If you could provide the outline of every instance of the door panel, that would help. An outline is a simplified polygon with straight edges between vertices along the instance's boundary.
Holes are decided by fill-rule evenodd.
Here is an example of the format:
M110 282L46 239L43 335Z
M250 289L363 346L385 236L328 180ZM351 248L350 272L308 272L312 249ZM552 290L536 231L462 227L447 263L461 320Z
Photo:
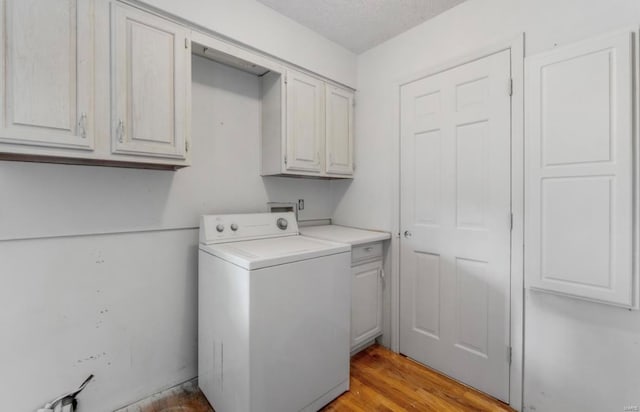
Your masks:
M114 81L114 108L113 131L114 153L176 158L182 159L186 157L187 121L188 104L187 99L187 90L190 85L190 53L188 49L188 33L185 28L155 16L124 6L113 3L112 24Z
M286 170L291 170L322 173L322 162L324 150L324 119L323 114L324 100L323 81L292 71L288 71L287 77L287 156L285 162Z
M508 402L509 366L507 357L509 342L510 209L510 98L507 87L510 76L510 51L504 51L402 86L401 92L401 218L403 231L408 231L401 242L401 309L400 348L401 352L442 372Z
M352 269L352 293L351 334L352 340L351 344L352 348L376 336L381 332L382 310L382 283L381 279L382 261L375 262L354 266Z
M352 92L327 85L326 88L326 153L326 172L329 173L349 175L353 174L353 110L354 98Z
M3 81L2 97L4 117L0 139L4 142L43 146L83 149L92 149L94 144L92 100L93 26L93 1L63 0L5 0L0 3L1 24L0 31L4 37L1 56L5 59L0 65Z
M412 328L418 332L435 339L439 339L440 329L440 297L439 293L440 285L440 256L433 254L417 252L413 257L416 265L415 272L415 282L413 288L413 303L414 307L411 310L413 317Z

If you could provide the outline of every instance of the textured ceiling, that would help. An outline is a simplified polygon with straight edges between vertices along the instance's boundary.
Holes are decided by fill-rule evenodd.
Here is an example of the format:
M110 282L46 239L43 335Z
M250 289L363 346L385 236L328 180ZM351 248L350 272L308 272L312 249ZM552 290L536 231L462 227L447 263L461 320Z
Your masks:
M257 0L273 9L356 53L360 53L421 23L464 1L465 0Z

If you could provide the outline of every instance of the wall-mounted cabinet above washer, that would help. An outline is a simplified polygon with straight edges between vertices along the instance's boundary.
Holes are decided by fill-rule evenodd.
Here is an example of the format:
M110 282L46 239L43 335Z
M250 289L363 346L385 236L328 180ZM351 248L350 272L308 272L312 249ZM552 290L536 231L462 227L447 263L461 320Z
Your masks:
M182 26L146 12L121 4L113 3L111 17L112 36L111 40L112 54L112 132L112 153L140 156L166 158L186 161L189 148L191 72L190 31Z
M354 136L353 120L354 114L354 95L352 90L341 88L317 78L288 68L286 73L269 73L263 77L262 175L282 175L327 178L353 178L354 165L353 158Z
M62 148L92 152L94 148L92 67L93 63L93 1L87 0L65 1L5 0L0 3L1 35L0 70L2 75L0 104L2 111L0 130L0 152L7 145L13 144L28 148Z
M0 115L0 160L8 160L146 168L173 169L189 165L188 147L190 130L190 28L151 12L119 2L106 0L0 0Z
M171 169L190 165L190 143L191 107L191 53L196 54L256 75L262 84L262 127L260 140L262 145L262 175L303 176L321 178L350 178L353 174L353 92L330 81L292 69L287 64L265 54L203 32L188 23L155 10L147 10L137 1L95 0L0 0L0 160L6 160Z
M266 176L294 176L330 179L341 178L352 178L354 169L354 94L352 90L315 76L292 69L284 64L259 54L239 47L204 33L192 31L192 52L197 55L254 75L260 79L262 107L261 130L261 175Z

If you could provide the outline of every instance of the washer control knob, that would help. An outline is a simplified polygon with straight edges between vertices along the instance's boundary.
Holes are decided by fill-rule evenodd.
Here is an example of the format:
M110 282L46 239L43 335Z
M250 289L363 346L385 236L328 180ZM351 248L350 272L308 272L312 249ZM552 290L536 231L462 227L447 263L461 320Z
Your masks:
M278 228L282 230L286 230L288 226L288 221L284 218L278 218L276 223Z
M230 226L230 229L235 232L236 231L238 230L238 225L236 223L232 223Z
M219 223L216 227L217 232L223 232L224 230L224 225L220 224Z

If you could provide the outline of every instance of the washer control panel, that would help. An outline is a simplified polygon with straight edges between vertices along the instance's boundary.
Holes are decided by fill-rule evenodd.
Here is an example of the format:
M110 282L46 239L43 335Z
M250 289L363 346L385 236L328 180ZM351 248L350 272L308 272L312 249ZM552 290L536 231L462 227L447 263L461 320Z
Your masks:
M298 235L298 227L294 212L286 212L284 213L269 213L247 214L223 215L205 215L201 217L200 230L200 243L207 244L230 242L242 240L247 240L289 235Z

